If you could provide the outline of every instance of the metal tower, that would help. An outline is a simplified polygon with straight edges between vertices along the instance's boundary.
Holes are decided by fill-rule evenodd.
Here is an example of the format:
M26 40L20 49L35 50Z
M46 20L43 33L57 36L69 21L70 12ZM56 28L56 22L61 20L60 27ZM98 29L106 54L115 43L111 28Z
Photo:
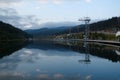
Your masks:
M89 17L85 17L82 19L77 20L80 21L84 21L85 23L85 34L84 39L85 41L89 40L89 23L91 19Z
M85 59L83 60L79 60L79 62L85 62L87 64L91 63L90 62L89 50L90 48L89 47L89 43L87 42L89 39L89 23L91 19L88 17L83 18L85 19L79 19L79 21L84 21L85 23L85 30L84 41L85 41L83 46L85 49Z
M83 46L85 50L85 58L81 60L78 61L80 62L84 62L86 64L90 64L91 60L90 59L89 50L90 52L89 42L84 42L84 45Z

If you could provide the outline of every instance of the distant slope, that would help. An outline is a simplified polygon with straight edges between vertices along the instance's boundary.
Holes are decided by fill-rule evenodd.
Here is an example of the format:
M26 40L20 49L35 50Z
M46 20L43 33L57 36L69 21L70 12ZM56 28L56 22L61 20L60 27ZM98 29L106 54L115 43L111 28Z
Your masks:
M91 24L90 23L90 27L91 31L104 31L107 32L105 31L109 32L113 32L113 33L119 30L120 30L120 17L114 17L112 18L107 20L101 21Z
M84 32L85 30L85 25L78 25L78 26L64 27L49 28L45 28L37 29L26 30L26 32L32 35L39 36L54 35L68 34L69 32L74 33ZM107 32L116 33L119 29L120 31L120 17L115 17L111 18L107 20L100 21L92 23L89 25L90 29L90 31L98 31Z
M120 17L113 17L113 18L106 20L100 21L93 23L92 23L89 25L90 29L90 31L97 31L106 32L115 33L120 30ZM84 32L85 30L85 25L78 25L80 26L75 26L71 28L71 33L75 33ZM68 33L68 30L63 31L57 33L59 34L64 34Z
M69 27L57 27L55 28L45 28L37 29L33 29L25 30L25 32L29 33L29 34L38 36L42 36L45 35L43 36L53 35L60 32L64 31L69 29Z
M0 22L0 40L10 40L23 39L30 37L29 36L27 33L17 28L16 28L13 26L9 24L5 23L1 21Z

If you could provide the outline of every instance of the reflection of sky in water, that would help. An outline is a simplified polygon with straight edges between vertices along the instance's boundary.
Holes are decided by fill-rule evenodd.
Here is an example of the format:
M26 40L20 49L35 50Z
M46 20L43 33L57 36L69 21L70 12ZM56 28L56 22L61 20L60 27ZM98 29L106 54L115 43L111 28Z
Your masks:
M52 50L30 49L29 49L24 48L14 53L9 56L7 56L0 60L0 79L5 80L23 80L21 79L30 80L68 80L92 80L119 80L120 78L120 69L119 71L120 64L118 63L112 63L112 62L105 59L97 58L99 57L90 56L90 60L91 60L90 64L86 64L79 62L79 60L84 59L85 54L80 54L76 52L68 50L64 51Z

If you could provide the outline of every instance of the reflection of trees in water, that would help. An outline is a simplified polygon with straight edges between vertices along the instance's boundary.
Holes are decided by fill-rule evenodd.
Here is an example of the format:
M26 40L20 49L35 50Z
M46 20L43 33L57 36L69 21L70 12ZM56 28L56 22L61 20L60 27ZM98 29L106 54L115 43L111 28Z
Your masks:
M48 43L44 42L35 42L31 45L26 47L30 49L33 48L35 48L45 50L51 49L55 50L64 51L69 50L67 49L72 50L78 52L82 54L86 54L86 58L88 59L85 59L89 61L90 59L89 60L90 55L89 54L103 58L111 60L112 62L116 62L120 61L120 54L119 56L120 52L119 54L120 49L119 47L115 47L106 45L97 44L93 43L88 43L88 45L87 43L88 47L85 47L85 44L83 42L79 41L60 41L56 42L46 42Z
M9 42L0 43L0 48L1 46L0 51L0 72L1 70L0 75L0 79L4 80L8 80L10 78L6 78L4 77L10 77L11 71L14 71L19 63L20 62L22 61L19 59L20 58L16 56L16 55L8 57L4 57L7 56L8 56L22 48L26 45L26 42L11 42L13 41ZM3 75L2 74L2 70L6 75L5 76ZM8 74L8 76L7 76L6 71L10 72ZM11 78L13 76L14 77L12 74ZM13 75L13 72L12 73Z
M91 46L91 47L90 51L91 49L90 54L97 56L96 55L99 57L105 58L111 60L112 62L116 62L120 61L120 56L115 53L115 50L118 49L114 47L100 46L97 47L97 44L95 47Z
M88 44L89 48L89 50L88 48L89 52L90 53L86 52L87 48L82 46L84 46L84 43L79 41L80 42L76 41L69 41L69 45L66 44L66 42L61 42L57 44L60 44L67 47L67 46L71 46L71 48L74 52L75 51L82 53L83 53L87 54L85 53L89 54L103 58L111 60L112 62L116 62L120 61L120 55L119 55L115 52L117 49L117 53L120 49L120 48L106 45L99 44L91 43Z
M10 42L6 42L0 43L0 58L5 57L3 56L7 56L22 48L28 43L24 42L16 42L12 41L14 42L11 41Z

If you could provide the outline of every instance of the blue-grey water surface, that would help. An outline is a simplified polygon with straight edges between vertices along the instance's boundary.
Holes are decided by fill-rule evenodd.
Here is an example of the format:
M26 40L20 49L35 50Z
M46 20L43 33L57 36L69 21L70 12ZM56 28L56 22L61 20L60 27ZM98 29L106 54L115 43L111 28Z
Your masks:
M0 80L120 80L120 48L112 46L99 44L94 44L92 43L88 44L77 42L32 42L34 43L30 43L23 46L21 45L13 45L12 48L9 44L9 47L4 47L4 50L1 46L0 53L1 53L0 58Z

